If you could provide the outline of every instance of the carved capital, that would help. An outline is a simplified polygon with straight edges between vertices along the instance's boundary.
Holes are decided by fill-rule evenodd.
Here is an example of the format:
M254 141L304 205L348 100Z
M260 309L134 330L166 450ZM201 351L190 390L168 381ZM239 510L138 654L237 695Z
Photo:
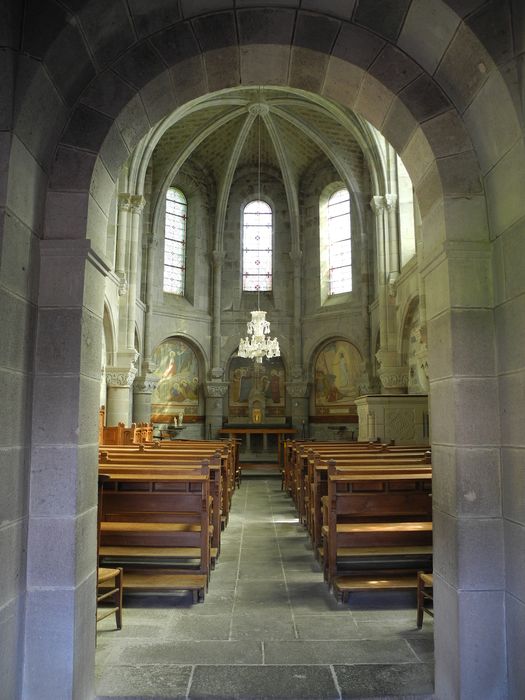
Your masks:
M384 210L386 205L384 196L373 196L370 202L370 206L375 215L378 217L381 215Z
M134 393L143 394L151 394L155 389L158 383L160 378L154 375L144 375L136 378L133 383L133 389Z
M141 214L146 203L146 199L141 195L130 195L130 206L133 213L137 214Z
M227 382L207 382L204 384L205 394L207 398L222 398L226 393L228 389L229 385Z
M118 210L128 212L131 210L132 202L132 196L128 193L119 193L118 198Z
M388 211L395 210L396 206L397 206L398 198L397 194L387 194L384 196L385 204L385 205Z
M310 386L308 382L303 381L299 382L295 381L293 382L286 383L286 390L291 398L307 398L309 395L309 390Z
M408 384L409 373L407 367L387 367L380 370L379 375L382 386L387 390L397 390L406 388Z
M116 273L117 275L119 280L118 289L118 294L119 296L123 296L127 293L128 287L127 277L125 272L118 272Z
M137 369L133 364L130 368L108 367L106 369L106 382L109 387L123 388L126 387L130 388L133 384L137 373Z

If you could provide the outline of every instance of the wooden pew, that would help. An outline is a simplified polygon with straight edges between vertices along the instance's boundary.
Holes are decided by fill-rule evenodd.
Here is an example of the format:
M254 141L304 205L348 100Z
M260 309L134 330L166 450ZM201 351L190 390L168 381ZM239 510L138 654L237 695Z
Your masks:
M202 601L207 590L210 571L210 548L213 531L210 515L210 489L209 466L205 460L200 467L182 470L171 469L162 473L148 473L147 469L118 473L108 469L109 481L105 482L100 529L100 555L103 561L118 562L124 569L124 590L192 590L195 601Z
M314 551L318 557L322 559L322 553L320 549L322 545L322 538L321 533L323 522L322 500L328 493L328 461L319 459L315 465L310 508L309 531ZM432 466L425 464L411 464L387 463L363 465L338 463L336 465L338 472L358 475L359 474L379 475L386 474L393 476L397 474L432 474ZM355 486L354 490L358 491L360 486Z
M189 473L200 466L203 460L199 457L190 457L173 459L164 461L157 459L154 453L139 456L135 458L131 457L112 458L105 452L99 463L99 471L115 476L127 474L146 474L152 477L156 475L168 477L172 473L185 471ZM222 467L220 458L217 454L207 461L209 466L211 506L211 520L213 527L212 546L213 550L213 562L220 554L221 533L223 518L223 510L227 505L223 493Z
M324 499L325 521L322 528L324 547L324 571L326 579L336 595L344 600L351 591L375 588L415 588L417 570L431 570L432 520L432 504L430 494L431 474L414 472L390 474L386 472L369 474L337 469L334 461L330 461L328 468L328 494Z

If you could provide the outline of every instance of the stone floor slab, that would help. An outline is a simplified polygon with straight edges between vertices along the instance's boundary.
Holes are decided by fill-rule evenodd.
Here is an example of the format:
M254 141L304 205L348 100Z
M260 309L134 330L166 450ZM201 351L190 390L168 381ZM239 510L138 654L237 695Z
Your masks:
M117 696L121 700L128 698L132 699L152 697L161 700L165 698L170 700L185 699L192 670L191 666L170 665L162 664L153 664L151 665L129 665L112 667L98 679L97 689L98 693L98 700L103 700Z
M264 653L265 663L296 664L300 663L317 664L362 664L372 659L379 664L402 664L417 661L414 653L408 644L401 644L394 640L350 640L348 641L323 641L322 643L314 641L276 642L269 641L264 643Z
M400 664L392 665L370 664L342 666L335 665L334 669L341 692L342 699L394 696L400 696L404 697L425 694L431 694L433 690L433 668L431 664Z
M223 641L219 640L207 641L185 641L185 642L167 640L153 643L130 643L123 648L118 658L118 664L197 664L262 664L262 645L260 641L247 640L241 641Z
M303 665L298 666L251 666L230 667L226 666L215 668L197 666L194 673L188 698L192 700L218 699L225 700L335 700L340 697L329 667L319 667L313 668Z

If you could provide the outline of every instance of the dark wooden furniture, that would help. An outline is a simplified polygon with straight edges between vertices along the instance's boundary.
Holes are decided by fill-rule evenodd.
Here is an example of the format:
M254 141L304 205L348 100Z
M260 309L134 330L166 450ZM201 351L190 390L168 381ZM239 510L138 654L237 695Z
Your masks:
M431 616L434 617L433 608L429 607L428 603L433 603L433 574L420 571L417 574L417 625L418 629L421 629L423 622L423 617L425 612Z

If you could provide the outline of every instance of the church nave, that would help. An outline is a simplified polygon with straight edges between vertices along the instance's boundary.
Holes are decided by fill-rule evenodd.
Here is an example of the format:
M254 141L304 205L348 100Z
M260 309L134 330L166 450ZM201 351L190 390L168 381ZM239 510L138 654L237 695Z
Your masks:
M268 698L364 698L433 693L433 622L426 616L422 630L416 630L415 594L374 592L352 595L348 604L339 604L327 588L303 527L298 523L291 499L280 488L279 478L247 476L234 496L229 523L223 534L221 554L203 604L192 604L190 593L173 596L128 596L125 601L123 629L116 632L112 617L99 624L97 644L97 691L100 698Z

